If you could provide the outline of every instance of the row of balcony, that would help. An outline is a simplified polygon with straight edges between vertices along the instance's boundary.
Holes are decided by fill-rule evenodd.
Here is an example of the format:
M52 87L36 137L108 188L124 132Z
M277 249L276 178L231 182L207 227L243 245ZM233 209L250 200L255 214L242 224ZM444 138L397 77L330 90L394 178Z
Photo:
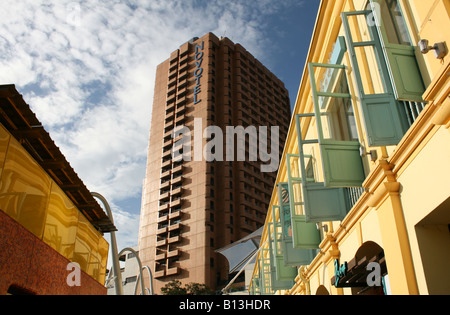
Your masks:
M158 223L157 235L161 235L178 230L182 230L181 229L183 225L181 223L177 223L169 225L169 222L165 221L167 222L164 222Z
M159 216L157 220L158 226L158 230L161 229L165 228L170 227L168 231L171 231L175 229L176 224L180 223L181 221L182 214L181 210L176 210L171 213L165 212L159 212Z
M182 204L182 198L180 197L176 197L178 198L171 200L173 201L160 201L159 209L159 213L160 212L168 211L171 208L177 208L181 206Z
M180 174L175 177L172 177L172 179L168 178L170 179L161 180L161 183L160 190L167 189L172 185L172 187L179 185L183 182L184 177Z
M179 198L182 194L184 189L181 187L177 187L179 188L172 188L172 190L170 192L167 188L167 190L161 190L160 197L160 201L169 201L172 197L172 201Z
M255 63L240 52L235 54L235 58L236 68L240 70L242 69L242 74L249 77L250 81L258 82L259 85L264 84L268 90L273 89L275 93L277 89L281 91L282 90L281 83L274 75L268 72L266 73L262 71L263 65L261 64L255 59ZM259 65L254 64L259 63Z
M252 100L263 102L261 103L272 102L278 104L284 102L287 96L285 91L281 89L277 92L277 88L269 89L266 88L259 83L255 84L252 79L248 78L248 80L243 78L244 71L239 68L236 68L235 73L237 75L237 79L235 83L236 87L238 87L238 92L242 92L250 96Z
M180 96L177 98L174 96L172 96L166 100L166 112L171 112L169 111L175 110L175 106L176 104L178 109L179 108L187 103L187 97L185 94L184 96Z
M289 123L289 115L280 115L274 116L274 112L273 108L265 108L261 107L257 109L256 106L248 106L242 101L242 110L238 112L237 118L241 121L240 125L246 126L255 125L260 125L262 126L267 125L268 120L272 126L284 126L284 128L280 128L280 136L284 138L286 137ZM270 127L267 131L270 132Z
M169 77L176 73L176 72L181 73L188 70L188 62L183 62L183 63L178 64L178 63L171 65L171 67L169 69ZM185 60L187 61L187 59Z
M161 247L166 246L170 244L174 244L180 242L182 239L183 238L179 235L175 235L175 236L163 238L166 236L158 236L161 237L156 243L156 247L160 248Z
M240 227L242 230L246 230L248 232L253 232L259 228L260 227L264 225L264 220L263 220L260 222L254 220L243 216L241 216L240 219Z
M181 83L180 81L181 84L177 86L177 85L174 86L169 88L167 95L167 104L172 104L175 99L175 96L177 96L176 100L177 99L180 99L187 95L188 94L188 90L187 79L184 79Z
M183 165L178 165L173 168L167 167L162 169L162 172L160 178L161 178L161 182L172 179L174 179L181 176L183 172ZM163 159L166 155L165 152L163 154ZM172 153L170 149L168 152L171 154Z
M156 269L158 264L156 262L155 264L155 273L154 277L158 279L163 277L168 276L176 275L181 273L181 268L177 267L174 267L170 268L165 266L161 266L165 269ZM159 268L161 268L160 266Z
M170 173L170 171L167 172L169 172L169 176L161 176L161 180L160 193L161 196L160 199L167 199L167 193L169 193L170 184L172 184L172 189L170 192L172 197L174 195L179 195L183 193L183 189L179 189L181 185L183 177L181 172L174 173ZM174 201L173 198L172 201Z
M182 51L181 49L172 53L170 59L170 67L177 65L182 62L187 61L188 51L187 49L186 49Z
M186 113L186 108L185 104L179 104L175 110L175 105L171 106L167 106L166 109L166 115L165 119L168 120L170 119L179 118L181 115Z
M175 247L182 239L180 233L183 226L180 222L183 214L181 210L183 189L181 186L183 179L183 165L173 160L172 155L173 145L180 139L173 139L172 135L174 127L183 124L185 119L187 98L188 58L186 53L178 54L172 56L170 63L168 88L164 128L164 137L160 183L161 181L157 224L157 237L155 253L155 271L154 278L160 278L179 274L182 270L177 266L171 266L183 252Z
M186 118L184 112L177 117L173 117L169 119L167 118L166 118L164 126L164 129L166 132L173 129L175 126L179 126L184 124Z
M171 258L175 258L181 256L181 250L177 249L169 251L160 253L155 256L155 261L157 261L161 263L161 261Z

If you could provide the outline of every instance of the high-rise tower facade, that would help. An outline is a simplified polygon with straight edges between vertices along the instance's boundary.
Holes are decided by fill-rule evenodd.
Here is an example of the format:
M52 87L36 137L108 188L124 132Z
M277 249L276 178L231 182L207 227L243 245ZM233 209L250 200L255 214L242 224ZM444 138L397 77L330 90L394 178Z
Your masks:
M228 264L226 259L214 251L241 238L263 226L290 120L290 106L288 93L282 82L239 44L235 44L227 38L218 38L211 33L200 38L195 38L184 44L157 67L147 167L143 190L139 240L139 249L142 262L150 267L153 275L155 293L172 280L179 280L183 283L203 283L214 290L228 282Z

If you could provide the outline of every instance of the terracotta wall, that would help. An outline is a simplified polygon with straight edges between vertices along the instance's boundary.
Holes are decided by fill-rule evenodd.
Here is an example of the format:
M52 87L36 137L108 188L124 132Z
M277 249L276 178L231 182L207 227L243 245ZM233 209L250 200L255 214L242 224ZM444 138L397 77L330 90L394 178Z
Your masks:
M106 295L106 288L101 284L85 273L80 270L80 286L69 286L67 283L67 278L74 270L67 270L67 266L71 262L62 256L23 227L10 217L0 210L0 295L7 294L8 290L16 289L14 292L43 295Z

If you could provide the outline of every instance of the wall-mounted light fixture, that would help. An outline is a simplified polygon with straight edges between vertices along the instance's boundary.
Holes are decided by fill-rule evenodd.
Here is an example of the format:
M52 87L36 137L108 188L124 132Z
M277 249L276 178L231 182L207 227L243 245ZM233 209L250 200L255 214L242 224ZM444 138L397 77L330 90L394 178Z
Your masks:
M447 55L448 51L447 47L445 42L441 42L437 43L432 46L429 46L429 42L427 39L423 39L419 41L418 45L422 54L427 54L430 50L434 50L435 56L438 59L442 59Z
M370 160L373 162L377 161L378 155L376 150L371 150L368 152L367 153L363 145L361 145L360 148L360 155L361 157L365 157L365 156L369 155L371 156Z

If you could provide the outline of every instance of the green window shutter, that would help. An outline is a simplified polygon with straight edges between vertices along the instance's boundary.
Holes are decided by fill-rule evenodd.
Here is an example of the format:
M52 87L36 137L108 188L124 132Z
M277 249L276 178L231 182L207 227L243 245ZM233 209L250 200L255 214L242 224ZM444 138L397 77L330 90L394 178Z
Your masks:
M320 240L321 242L320 233L315 223L310 223L306 222L306 216L296 216L293 220L293 247L300 249L315 249L319 248Z
M424 84L418 66L413 47L409 47L401 46L393 47L393 45L389 45L384 47L388 58L387 58L390 71L394 84L395 92L399 100L417 101L422 103L423 99L422 96L425 91Z
M301 118L321 117L321 113L318 107L317 97L315 97L315 104L316 110L315 114L299 114L295 115L299 148L299 155L287 154L288 181L290 206L292 220L297 219L297 224L306 223L343 220L350 208L345 187L360 186L365 178L359 151L359 141L328 141L324 139L321 123L316 118L316 124L318 129L319 139L303 140L301 124ZM319 144L323 166L325 182L317 182L313 175L308 175L307 165L305 161L305 157L312 158L304 153L304 145ZM301 192L297 186L301 183ZM344 186L342 187L328 187L330 186ZM278 195L284 197L282 193ZM305 215L302 217L298 214Z
M349 208L346 199L345 188L330 188L324 187L323 183L315 183L313 184L308 184L305 188L305 218L307 222L315 222L338 221L342 220L346 215Z
M290 199L291 204L292 236L294 241L296 238L301 225L305 224L303 229L310 228L309 233L313 234L315 226L306 225L312 223L331 221L338 221L343 219L350 208L345 188L339 187L325 187L323 183L304 181L301 182L301 203L298 196L299 194L298 187L296 187L295 177L292 177L291 169L288 172L288 178L291 177L291 183L289 183L289 194L293 193L297 195ZM287 154L288 163L292 164L292 160L296 161L302 159L297 155ZM314 247L301 247L294 245L295 248L316 248ZM304 165L299 166L304 168Z
M283 239L290 239L291 223L290 199L289 194L289 183L280 183L277 185L279 200L279 220L281 227L282 235ZM276 210L276 206L273 206L273 210Z
M403 14L399 5L398 1L374 0L370 0L373 14L379 36L382 45L393 84L394 91L397 99L422 102L422 96L425 91L425 88L416 58L414 49L411 44Z
M324 185L327 187L350 187L361 186L365 178L365 175L360 154L360 146L356 129L356 125L351 102L351 96L348 92L348 85L345 72L345 66L330 64L308 63L314 107L314 115L310 114L297 114L296 119L299 147L312 142L302 139L301 123L300 118L315 117L319 143L323 167L324 177Z
M369 145L370 146L377 146L396 145L402 138L408 127L406 114L399 103L395 98L394 92L385 58L379 37L374 26L368 25L367 21L372 10L361 11L343 12L341 16L343 22L348 49L359 96L361 103Z
M367 96L361 100L369 146L373 147L378 146L394 145L398 144L407 130L406 123L407 119L401 111L400 113L400 106L393 96L386 96L379 95L375 96Z
M287 166L290 208L293 247L299 249L317 249L321 240L319 231L317 228L315 223L306 222L306 217L304 213L304 203L301 194L302 194L301 179L299 172L299 164L295 163L297 166L291 166L291 159L300 157L298 155L290 154L286 154L287 162ZM296 169L292 168L296 167Z
M342 220L346 215L350 207L348 203L345 189L342 187L326 187L323 182L317 182L313 179L306 178L308 179L302 181L302 189L304 206L305 218L306 222L316 222L335 221ZM307 177L306 171L305 156L303 149L305 141L301 136L298 136L299 148L299 165L303 178ZM335 172L343 168L343 166L333 163L327 165L324 161L324 169L328 167ZM297 126L297 134L302 135L301 122L301 114L297 114L295 118ZM358 154L358 159L348 166L355 168L361 160ZM353 174L352 170L350 167L347 174ZM326 160L323 155L324 150L321 150L322 154L322 160ZM337 151L341 151L343 149L338 146ZM347 159L344 163L349 162ZM325 178L328 175L324 174Z
M289 289L293 286L295 277L297 276L297 268L291 267L284 264L283 256L279 249L277 251L276 241L275 228L273 229L273 233L270 233L271 228L275 226L270 222L268 226L269 232L269 250L271 266L271 281L272 289L275 290Z
M309 265L316 255L316 250L312 249L298 249L294 248L292 236L290 207L288 189L289 191L288 183L278 183L278 193L280 206L272 206L272 215L274 219L274 225L276 221L280 227L280 230L278 238L281 246L281 252L283 256L283 262L285 266L296 266Z
M253 295L260 295L261 293L261 286L260 275L258 271L258 274L253 277L252 280L252 287L251 285ZM260 260L258 260L258 267L260 263ZM259 269L260 271L260 268Z
M260 277L261 291L260 291L262 295L269 295L273 293L272 290L272 268L271 264L270 253L268 253L269 249L261 249L261 257L259 262L260 272Z
M325 186L328 187L360 187L365 179L365 175L360 154L360 144L357 142L353 143L332 143L322 144L320 147L323 166Z

